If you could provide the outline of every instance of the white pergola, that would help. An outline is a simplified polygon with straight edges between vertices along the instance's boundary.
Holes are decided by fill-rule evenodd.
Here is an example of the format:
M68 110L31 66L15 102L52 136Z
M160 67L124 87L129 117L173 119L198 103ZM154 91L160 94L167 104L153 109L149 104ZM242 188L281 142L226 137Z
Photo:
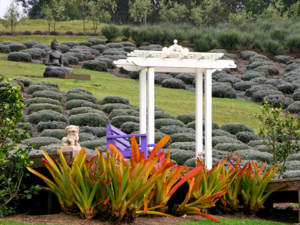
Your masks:
M232 60L218 60L225 54L221 53L213 53L191 52L186 48L183 48L177 44L177 40L174 40L174 44L168 48L163 48L162 51L150 51L136 50L128 54L127 59L121 59L114 62L117 67L122 67L129 71L139 71L139 101L140 133L146 133L148 138L148 143L154 143L155 137L155 93L155 84L154 80L155 72L168 72L191 73L195 74L196 98L196 157L201 157L205 154L205 164L208 169L212 169L212 73L217 70L221 70L225 68L236 68L235 62ZM205 151L203 151L203 143L202 139L203 135L203 74L205 77ZM147 114L147 89L148 91L148 117Z

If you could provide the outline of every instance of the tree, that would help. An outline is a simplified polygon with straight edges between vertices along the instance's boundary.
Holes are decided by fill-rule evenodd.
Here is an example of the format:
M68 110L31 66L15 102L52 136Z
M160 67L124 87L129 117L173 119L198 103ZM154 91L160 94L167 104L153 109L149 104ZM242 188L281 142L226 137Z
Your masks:
M17 25L23 22L27 19L27 17L19 11L17 4L13 1L8 8L4 16L1 20L2 25L12 33L14 33Z
M44 3L41 9L45 20L47 21L48 25L49 33L51 26L56 32L56 24L58 21L67 20L70 18L66 15L65 14L66 6L65 8L66 2L66 0L51 0L50 4Z
M254 115L263 124L259 131L259 135L262 139L264 144L270 149L273 155L272 161L274 166L276 166L280 163L283 163L280 169L280 173L278 179L280 178L285 170L286 161L289 155L299 152L300 150L299 142L300 138L300 119L295 119L294 116L290 116L290 113L288 112L284 115L282 115L282 106L278 109L271 105L264 99L264 103L261 109L261 115Z
M282 0L271 0L271 2L268 6L259 17L265 19L279 20L282 19L288 19L288 12L286 11L285 10Z
M117 6L115 2L116 1L106 0L100 0L96 2L92 1L86 3L88 10L88 14L87 19L93 22L93 29L96 34L98 29L98 28L101 23L110 21L111 20L111 16L109 12L110 9L114 11Z
M33 186L28 190L26 190L26 186L22 185L22 178L28 175L25 168L32 165L27 150L32 149L18 149L17 146L20 142L28 137L28 131L22 131L17 128L17 123L21 122L23 115L23 97L20 91L20 87L14 87L10 84L11 80L7 78L0 77L0 94L1 98L0 105L0 218L10 214L13 214L16 207L17 207L19 198L25 197L30 199L32 194L41 189L37 186ZM10 154L13 150L14 154ZM9 154L11 158L8 158Z
M241 23L250 21L256 19L254 18L256 17L252 16L252 12L248 12L245 10L241 10L240 12L237 10L236 9L236 13L230 13L228 17L229 22L234 23L241 24Z
M151 14L153 11L153 7L151 1L152 0L130 0L129 3L129 10L130 16L134 21L135 22L141 22L145 24L146 24L147 20L147 16Z
M167 2L169 3L165 3L165 0L161 0L160 3L160 8L159 12L160 16L160 19L165 22L169 22L182 21L185 17L186 19L187 14L189 11L185 5L181 3L181 4L177 2L174 3L170 0Z

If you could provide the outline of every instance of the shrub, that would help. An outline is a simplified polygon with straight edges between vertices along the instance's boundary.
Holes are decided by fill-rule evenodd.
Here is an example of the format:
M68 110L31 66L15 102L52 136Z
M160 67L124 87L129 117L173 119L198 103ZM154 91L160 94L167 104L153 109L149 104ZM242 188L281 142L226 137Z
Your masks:
M236 138L236 136L229 133L229 132L219 129L213 129L212 131L212 135L213 137L218 136L225 136L233 138Z
M163 80L172 78L173 77L167 74L155 73L155 84L161 84L161 83Z
M49 45L45 44L35 44L37 45L33 45L32 48L37 48L42 49L47 52L51 50L51 47Z
M195 130L191 128L182 127L177 125L166 125L168 126L163 126L160 128L160 132L162 132L162 133L171 135L177 133L195 133Z
M177 149L188 150L196 152L195 151L196 147L196 143L194 142L174 142L176 143L172 143L169 147L171 149Z
M11 61L15 61L19 62L20 61L27 62L31 62L32 60L31 55L29 53L21 52L11 52L13 53L9 53L8 56L8 60Z
M60 44L58 47L58 48L62 53L66 53L70 51L70 47L68 45Z
M79 32L75 34L78 36L85 36L87 35L83 32Z
M226 123L224 124L219 128L226 131L230 133L235 135L239 132L245 131L254 133L253 129L247 125L242 123Z
M70 89L67 93L68 96L70 93L82 93L86 94L93 95L92 92L89 91L83 88L72 88L74 89Z
M31 35L33 34L29 31L27 30L21 33L24 35Z
M244 131L236 133L236 136L237 140L238 140L244 143L247 143L253 140L259 140L260 138L255 134L251 132L245 131L247 132L242 132Z
M237 83L241 81L241 80L235 77L230 76L228 77L219 79L218 82L230 83L231 85Z
M161 84L163 88L164 87L169 88L181 89L185 89L185 85L183 81L175 78L170 78L172 79L167 79L163 80Z
M266 99L271 105L272 103L275 107L279 108L282 103L285 110L288 106L289 105L293 103L294 102L292 98L286 97L282 95L268 95L267 97L266 95ZM262 103L263 105L263 100ZM299 99L300 101L300 98Z
M268 57L260 54L257 54L251 57L250 58L248 64L251 64L256 61L260 61L263 60L267 61L270 59Z
M57 105L61 105L61 102L58 101L53 99L47 98L28 98L30 99L26 99L24 102L25 107L26 106L30 106L32 104L45 103Z
M270 65L266 65L264 66L260 66L255 68L254 71L263 72L269 75L275 75L279 74L279 71L277 67L275 66Z
M248 146L253 147L261 145L263 145L263 141L261 140L253 140L249 142L248 141Z
M90 42L80 42L79 44L80 46L84 46L91 47L93 44Z
M21 89L20 88L21 92L24 92L25 88L24 84L23 83L16 80L13 80L11 83L12 86L15 87L20 87Z
M290 170L292 171L287 171L283 173L282 177L283 179L290 178L298 178L300 175L300 170Z
M30 123L37 124L40 122L45 122L52 121L63 122L68 123L68 120L65 115L62 114L51 110L43 110L36 112L30 115L29 114L28 120Z
M283 84L282 84L278 86L277 85L278 90L284 93L285 94L293 94L295 90L299 88L299 85L295 84L287 83Z
M122 132L127 133L125 134L130 134L134 132L139 131L139 123L133 122L126 122L122 124L120 128Z
M276 41L269 39L264 42L263 41L264 52L270 53L272 55L277 55L284 54L284 46L277 41Z
M36 32L35 30L33 34L36 35L45 35L45 33L39 30L36 30Z
M67 31L66 30L65 35L74 35L76 34L72 31Z
M117 116L112 118L111 120L111 124L116 127L118 128L122 128L120 127L126 122L132 122L139 123L139 117L133 116L123 115L125 116Z
M40 97L49 98L60 101L61 103L63 99L63 98L61 94L53 91L35 91L32 95L33 98Z
M167 118L174 119L175 119L175 115L174 117L172 114L162 111L155 111L155 119Z
M249 60L252 56L257 55L257 53L253 51L243 51L242 53L241 51L240 58L242 58L244 60Z
M78 46L79 44L75 42L69 41L65 41L67 42L62 42L61 44L69 46L71 48L75 47L73 46Z
M155 128L158 129L162 128L164 126L176 125L177 126L184 127L184 123L178 120L172 119L156 119L155 122Z
M134 116L138 117L139 116L139 112L135 111L137 110L129 109L114 109L109 115L109 119L111 119L117 116L125 115Z
M215 146L214 145L214 149L222 151L226 151L230 152L230 151L234 152L238 150L251 150L252 148L244 144L240 143L220 143Z
M52 31L48 34L51 35L59 36L60 34L60 33L56 31Z
M270 84L275 87L279 87L278 86L283 84L287 84L287 82L282 79L269 79L264 83L266 84Z
M251 81L242 81L234 84L234 89L238 91L243 91L243 92L250 88L254 85L257 84Z
M6 45L0 44L0 53L10 53L10 48Z
M196 139L195 134L196 133L176 133L171 135L171 140L169 140L173 143L178 142L195 142Z
M139 72L135 71L131 71L130 73L129 71L129 75L131 79L139 79Z
M214 36L207 34L209 35L204 35L204 36L200 38L195 40L194 43L195 50L199 52L205 52L209 51L217 46L217 41L212 37Z
M184 113L186 114L181 114L176 117L177 120L181 121L185 124L187 124L193 121L195 121L195 114L189 113Z
M259 77L255 78L249 81L256 83L254 84L263 84L267 82L268 80L269 82L269 79L264 77Z
M89 107L79 107L77 108L72 108L70 112L70 115L84 114L87 113L95 113L100 114L104 116L106 116L106 115L103 111Z
M127 70L122 67L120 69L119 67L119 72L122 74L129 74L130 71Z
M91 102L96 104L97 103L97 99L93 96L88 94L86 94L83 92L79 93L69 93L66 98L67 101L74 100L83 100Z
M249 70L252 70L260 66L270 65L274 65L273 63L267 60L257 60L259 61L255 61L250 64L249 64L245 67Z
M265 145L263 144L261 145L257 145L254 147L252 148L255 150L262 152L267 152L271 153L271 149Z
M90 107L96 109L101 110L101 107L99 105L92 103L88 101L82 100L71 100L67 102L66 107L69 111L70 110L74 108L83 107Z
M41 59L46 56L46 52L44 50L37 48L29 48L31 49L22 50L21 52L27 53L30 54L32 59Z
M135 43L137 47L140 47L145 39L147 34L144 29L140 29L134 28L136 29L132 29L131 32L131 37L132 39Z
M97 139L90 141L86 141L78 143L83 147L85 147L89 149L93 149L98 147L99 146L103 146L105 145L106 147L106 138L99 138L101 139Z
M183 165L187 160L192 158L195 157L195 152L187 150L176 149L172 149L170 153L170 159L175 161L178 165Z
M37 91L42 91L46 90L49 91L58 92L60 91L56 88L51 86L41 85L30 85L32 86L28 87L27 92L27 94L32 94Z
M291 113L298 113L299 115L300 111L300 101L296 101L294 102L288 106L286 110L290 112Z
M70 116L69 119L70 124L80 126L99 126L103 127L109 124L109 121L107 117L100 114L94 113L87 113L85 114L79 114Z
M103 62L107 64L107 68L109 69L113 69L116 68L116 65L114 64L112 59L101 56L95 59L95 60ZM120 71L121 73L121 68Z
M37 128L39 132L41 132L46 129L65 129L68 125L68 124L64 122L59 122L54 121L50 122L40 122L37 124Z
M270 95L281 95L282 93L282 92L274 90L260 90L254 93L253 94L251 97L252 100L256 102L262 102L264 98Z
M276 62L283 63L285 64L289 61L295 59L293 57L284 55L279 55L275 56L273 60Z
M295 101L300 101L300 92L296 92L292 95L292 99Z
M256 150L239 150L235 152L235 155L239 156L240 155L244 157L243 159L246 160L258 160L258 161L270 163L270 162L272 158L272 154L265 152L260 152Z
M298 63L291 63L293 64L289 64L285 69L285 73L287 73L294 70L298 70L300 68Z
M230 49L234 50L238 49L239 44L241 43L241 39L239 33L235 30L225 30L223 31L222 31L218 34L217 39L221 46L225 48L226 49Z
M189 128L191 128L195 130L196 128L196 122L194 121L187 124L188 129ZM215 129L219 129L219 125L216 123L212 122L212 129L214 130ZM205 128L205 121L203 121L203 131Z
M122 48L125 46L123 44L117 43L109 43L105 45L109 48L111 49L109 50L114 49L116 51L122 51Z
M91 47L91 48L96 50L100 52L98 53L103 53L104 51L105 50L109 48L105 45L95 45Z
M110 103L106 104L102 106L102 110L106 113L110 113L115 109L131 109L133 108L129 105L127 105L119 103Z
M10 52L16 52L27 49L27 47L25 45L17 43L12 43L7 46L10 48Z
M105 36L107 38L107 42L111 42L111 41L116 39L118 37L122 35L120 30L119 27L118 27L114 25L106 25L101 28L101 31L104 37Z
M269 84L260 84L258 85L254 85L249 89L246 90L245 95L249 97L250 97L256 92L262 91L265 90L277 90L277 88Z
M107 71L107 64L104 62L99 61L95 60L91 60L93 61L85 61L82 66L82 68L91 70L100 71Z
M34 45L39 44L40 44L40 42L34 41L26 41L23 43L21 43L27 47L27 49L32 48Z
M67 60L68 62L68 64L75 65L79 64L79 60L76 56L69 54L68 55L64 55L64 60Z
M260 77L265 77L263 74L265 73L262 73L254 71L246 71L241 77L242 80L245 81L249 81L255 78Z
M59 87L56 83L47 81L37 81L39 82L34 82L30 85L44 85L54 87L58 89L59 91Z
M124 26L126 27L122 27L122 33L126 40L130 40L129 39L131 35L131 32L132 28L128 26Z
M212 97L225 98L232 98L236 99L237 97L236 91L229 85L227 84L217 83L219 84L214 83L212 87Z
M287 31L282 29L274 29L276 30L272 30L271 33L271 37L272 39L277 41L281 43L284 43L285 38L287 35Z
M289 48L290 52L298 52L300 49L300 35L291 35L293 36L288 36L286 39L285 45Z
M64 110L61 106L49 104L47 103L40 103L38 104L31 104L28 108L27 112L29 115L35 112L37 112L43 110L49 110L58 112L64 115L65 115L65 111Z
M105 44L105 41L101 39L96 38L92 38L87 41L91 43L94 45L100 45Z
M56 138L50 137L35 137L37 138L33 138L22 141L22 144L28 145L32 145L35 144L35 148L38 149L42 146L53 144L61 145L62 143L62 141Z
M80 132L84 133L88 133L92 134L97 137L100 138L106 136L106 127L95 127L85 126L81 128L80 131Z
M30 79L25 77L14 77L13 80L15 80L19 82L24 83L22 84L26 87L30 86L33 82L34 81Z
M195 75L193 74L179 74L174 78L181 80L186 84L191 85L193 85L195 81Z
M123 50L124 51L129 53L134 51L135 50L137 49L135 47L127 46L126 46L122 48Z
M66 134L65 130L55 129L51 130L53 129L45 129L40 133L40 137L51 137L55 138L59 140L62 140L63 138L64 136L65 138Z
M80 141L82 141L95 140L96 138L97 137L92 134L88 133L80 133L79 136Z

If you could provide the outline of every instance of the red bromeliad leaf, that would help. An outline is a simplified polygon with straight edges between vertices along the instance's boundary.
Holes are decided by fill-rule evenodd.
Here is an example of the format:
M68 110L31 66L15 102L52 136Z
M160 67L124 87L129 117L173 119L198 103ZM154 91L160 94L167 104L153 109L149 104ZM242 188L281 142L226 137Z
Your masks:
M170 139L171 136L169 135L167 135L159 141L155 146L149 155L148 160L151 160L155 157L159 150L163 149L161 148L163 147L167 144Z
M117 149L114 145L110 144L109 143L109 148L113 154L114 152L117 158L122 157L120 158L124 159L123 155L121 153L118 149L118 147Z
M266 161L260 169L258 173L260 176L262 172L267 163Z
M133 158L136 163L138 163L140 158L140 154L138 145L136 140L134 136L132 136L131 139L131 143L132 153L131 153Z

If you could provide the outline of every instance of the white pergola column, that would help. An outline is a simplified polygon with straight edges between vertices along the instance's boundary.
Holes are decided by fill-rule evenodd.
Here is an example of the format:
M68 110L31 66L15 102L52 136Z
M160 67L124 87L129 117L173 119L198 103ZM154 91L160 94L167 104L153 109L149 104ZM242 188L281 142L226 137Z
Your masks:
M139 74L139 117L140 121L139 122L140 134L146 134L147 132L147 119L146 117L147 113L146 107L147 109L147 84L146 80L147 70L146 68L142 70L141 70Z
M155 93L154 78L155 74L154 69L155 68L152 67L148 68L148 128L147 137L148 143L155 143L155 136L154 138L155 132Z
M207 169L211 169L212 167L212 70L208 68L205 72L205 164Z
M196 86L196 113L195 111L196 119L196 158L198 157L202 157L203 155L203 109L203 71L199 69L196 72L195 80Z

